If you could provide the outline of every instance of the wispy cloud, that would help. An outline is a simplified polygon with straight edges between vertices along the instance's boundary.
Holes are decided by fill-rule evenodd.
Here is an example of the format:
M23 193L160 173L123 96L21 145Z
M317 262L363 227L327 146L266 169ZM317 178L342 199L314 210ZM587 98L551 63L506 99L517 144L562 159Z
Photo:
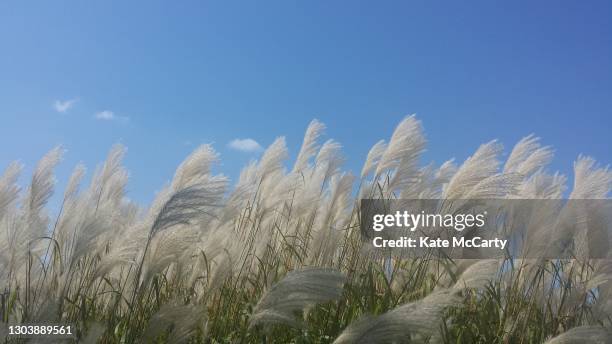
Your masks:
M59 100L56 100L53 105L54 109L58 112L61 113L65 113L74 106L74 105L78 100L76 97L75 99L71 99L63 101Z
M228 147L235 150L246 152L257 152L262 150L263 149L261 145L257 142L254 140L250 138L245 138L247 139L235 139L228 143Z
M95 118L101 120L113 120L116 118L114 112L106 110L105 110L95 114Z
M129 119L129 117L116 115L113 111L105 110L103 111L97 112L94 116L97 120L112 121L116 121L127 122Z

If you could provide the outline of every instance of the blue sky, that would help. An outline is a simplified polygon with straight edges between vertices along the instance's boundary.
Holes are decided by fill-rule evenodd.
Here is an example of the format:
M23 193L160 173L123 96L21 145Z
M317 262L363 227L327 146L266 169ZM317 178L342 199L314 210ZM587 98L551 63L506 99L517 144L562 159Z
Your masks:
M593 156L603 164L610 163L612 116L612 6L609 1L512 1L508 2L474 1L467 7L463 2L419 1L266 1L3 1L0 5L0 169L13 160L22 160L29 172L44 152L61 143L68 151L58 173L60 188L76 163L82 160L92 172L114 142L129 147L125 163L131 174L127 195L140 203L147 203L170 177L178 164L200 143L213 143L223 159L218 170L235 179L241 167L259 154L231 149L228 145L232 140L249 138L264 146L283 134L294 157L297 152L306 126L313 117L327 124L327 136L343 143L349 169L358 172L370 146L380 139L389 137L396 124L406 115L414 113L423 121L429 143L424 162L441 162L453 156L461 162L482 143L497 137L509 150L518 139L533 132L555 148L556 157L550 169L570 173L573 160L581 153Z

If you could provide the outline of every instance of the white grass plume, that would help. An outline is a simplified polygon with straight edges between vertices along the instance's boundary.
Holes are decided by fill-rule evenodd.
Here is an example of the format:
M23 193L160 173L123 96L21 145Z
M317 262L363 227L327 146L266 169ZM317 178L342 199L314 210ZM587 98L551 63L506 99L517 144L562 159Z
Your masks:
M299 326L299 322L295 317L296 312L303 311L306 307L321 303L341 298L343 286L346 281L346 277L341 273L334 269L322 268L303 268L288 273L283 279L271 287L262 297L254 309L249 321L250 327L258 324L281 323L292 326Z
M515 146L506 162L504 169L505 173L515 172L527 177L541 169L551 161L553 157L553 153L551 148L547 146L543 148L539 143L540 138L530 135L520 140Z
M116 144L110 150L104 163L100 169L99 167L92 179L90 188L92 195L100 195L105 187L113 176L118 173L123 173L122 160L126 152L126 148L122 145Z
M606 344L612 342L612 332L604 327L596 326L579 326L571 329L564 333L545 342L545 344Z
M329 183L329 194L320 204L320 210L316 213L321 215L316 217L316 229L312 235L312 245L313 249L310 253L311 263L319 263L315 265L324 266L332 259L334 253L338 248L338 241L343 232L339 229L342 229L350 219L351 212L347 209L352 204L350 201L350 194L354 179L351 174L333 175Z
M200 178L210 173L211 165L218 160L218 155L210 145L206 144L199 147L185 159L177 169L172 183L172 187L174 190L178 190L194 184L195 183L201 182Z
M370 150L367 156L361 172L361 178L364 178L374 170L376 169L381 158L387 147L387 146L384 140L379 140Z
M341 166L345 159L342 157L341 150L342 146L337 142L331 139L325 142L318 153L316 157L315 162L316 168L325 168L324 180L328 180L328 178L337 173L338 173Z
M447 199L457 199L465 197L471 191L480 183L485 179L496 174L499 166L499 162L497 158L503 147L494 140L482 145L481 145L475 153L465 161L451 179L446 188L443 197Z
M334 344L397 343L411 342L415 335L425 337L430 336L437 331L441 323L442 312L448 307L457 305L460 299L454 291L442 290L434 292L420 300L402 305L386 313L375 317L367 316L349 325L334 342Z
M177 225L188 225L198 218L214 216L215 210L221 206L221 201L227 182L227 178L222 177L213 177L203 184L196 184L177 191L167 200L154 220L151 230L151 237L157 233Z
M53 193L53 189L56 181L53 172L54 169L61 159L64 151L61 147L56 147L45 155L39 162L33 174L32 179L25 198L23 202L23 206L27 218L31 220L42 212L44 207Z
M301 148L294 165L293 171L298 172L304 169L308 166L309 162L315 155L318 149L318 140L323 133L325 129L325 125L314 118L310 123L306 131L303 142Z
M113 242L110 246L108 253L102 256L99 262L96 266L96 270L94 276L96 278L105 276L112 273L115 268L125 265L136 265L136 255L143 245L143 241L147 238L136 237L136 239L132 233L124 233L121 239Z
M68 181L64 194L64 199L66 200L74 198L78 192L79 186L86 172L86 169L84 165L79 163L75 168L72 173Z
M425 140L421 124L413 114L405 118L396 128L392 136L386 149L382 155L376 169L376 175L380 176L384 171L398 167L400 165L400 161L404 160L404 165L411 165L412 162L416 161L425 148Z
M14 162L9 165L0 178L0 220L3 216L7 210L18 198L20 189L17 183L22 167L19 163Z
M400 159L399 163L392 176L388 185L388 191L392 192L398 190L401 192L405 190L410 188L419 182L421 176L419 171L417 157L409 157Z
M258 169L259 175L262 180L268 176L274 173L283 169L283 161L287 158L288 154L284 137L279 137L266 149L261 158L258 165Z
M540 171L538 171L529 178L523 181L518 187L517 194L518 198L527 199L561 199L566 189L567 178L563 175L556 173L551 175Z
M168 343L186 343L192 335L194 335L199 327L203 328L206 324L206 319L205 306L197 304L189 305L178 304L175 302L170 302L162 306L151 318L145 330L144 337L151 342L166 331L170 332L168 339Z
M604 199L608 197L612 188L612 171L609 170L609 167L599 167L593 158L584 156L580 156L574 164L574 172L575 176L573 189L569 197L571 199Z
M64 153L64 149L58 146L47 153L38 163L33 173L31 181L21 205L22 210L21 217L14 222L14 230L12 239L11 250L26 252L32 249L37 250L42 243L41 240L35 243L34 240L45 235L47 228L49 219L45 209L47 203L53 194L56 181L54 174L54 169L61 160Z
M522 175L518 173L505 173L501 174L496 174L488 177L482 180L471 188L463 197L467 199L498 199L505 198L510 195L513 195L517 193L517 189L523 179Z
M76 262L81 257L88 253L91 253L97 246L97 238L103 234L110 231L110 227L108 221L108 216L102 212L95 215L89 214L87 216L83 216L82 221L76 225L75 232L73 236L70 254L71 254L69 262ZM88 209L81 209L82 211L87 212Z
M586 289L588 290L596 288L604 284L608 283L612 281L612 260L608 259L601 259L595 260L592 264L594 269L594 273L588 281L586 285Z
M423 184L416 197L426 199L439 199L444 191L444 189L450 180L456 172L458 168L454 162L454 158L446 161L435 171L431 177L427 175L422 175L421 178ZM408 195L412 195L408 190L403 190ZM409 198L402 194L400 198ZM420 170L426 173L428 171Z
M496 259L481 259L483 260L469 261L463 261L469 263L469 266L463 271L453 287L453 289L474 288L478 289L483 288L493 281L500 270L500 261Z

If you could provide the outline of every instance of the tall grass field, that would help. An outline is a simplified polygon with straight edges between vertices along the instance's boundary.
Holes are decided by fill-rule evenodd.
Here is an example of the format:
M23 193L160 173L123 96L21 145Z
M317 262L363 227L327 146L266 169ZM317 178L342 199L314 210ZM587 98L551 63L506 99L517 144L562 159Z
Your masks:
M420 121L412 115L401 121L389 138L373 145L358 175L343 171L342 147L337 141L324 139L324 125L315 120L309 124L296 160L290 166L284 137L277 138L256 161L246 166L233 184L225 176L212 173L220 158L211 145L201 145L179 165L173 177L146 209L128 200L125 191L129 176L121 162L127 149L119 145L111 148L106 161L88 176L83 166L76 166L64 190L59 211L49 212L47 204L54 191L54 169L62 160L63 150L55 147L40 160L26 186L18 186L22 166L17 162L6 167L0 178L0 318L3 342L52 342L53 338L19 338L8 334L10 324L62 324L74 327L74 337L61 341L87 343L556 343L612 343L612 258L591 259L581 253L577 242L570 258L530 259L509 254L498 259L459 259L427 257L407 257L394 253L386 255L362 239L360 228L360 199L438 199L448 201L467 199L608 199L612 186L612 172L587 156L576 157L573 176L566 177L548 170L554 151L534 136L527 136L507 151L496 141L484 143L464 162L450 160L438 166L421 162L427 141ZM563 215L564 209L531 213L530 223L548 223L568 218L563 227L578 231L583 223ZM609 227L609 211L593 211L589 223ZM612 237L604 237L601 245L610 245ZM91 183L80 183L86 174Z

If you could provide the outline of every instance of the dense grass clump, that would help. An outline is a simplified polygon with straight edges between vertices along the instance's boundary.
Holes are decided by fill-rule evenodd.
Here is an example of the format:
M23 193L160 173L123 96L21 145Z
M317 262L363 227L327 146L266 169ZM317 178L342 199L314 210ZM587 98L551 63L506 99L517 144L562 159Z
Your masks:
M258 161L246 166L232 188L225 177L210 172L219 155L207 144L198 148L179 166L173 178L147 209L129 202L123 194L129 176L121 164L125 148L114 146L105 163L96 170L88 187L79 187L86 170L78 165L68 183L59 212L52 216L44 210L54 187L53 169L60 161L63 151L57 147L41 159L27 188L17 186L21 165L11 164L0 178L0 322L7 324L51 322L75 325L80 342L119 343L145 342L236 343L611 343L610 322L612 283L612 259L586 259L575 242L573 259L519 259L509 256L494 260L408 258L397 252L381 253L361 240L359 228L359 199L435 198L447 202L464 199L562 199L608 199L612 185L612 173L585 156L575 162L573 188L566 194L566 177L545 171L553 152L532 135L520 141L503 162L501 146L495 141L484 144L462 164L420 165L426 142L420 122L412 115L401 121L388 142L380 141L371 148L359 177L342 171L341 145L331 139L321 144L324 126L315 120L309 126L294 166L286 168L287 150L282 136L272 143ZM543 223L550 218L566 219L563 208L535 212L531 223ZM608 227L607 211L592 211L589 222ZM568 222L564 228L576 228L585 224Z

